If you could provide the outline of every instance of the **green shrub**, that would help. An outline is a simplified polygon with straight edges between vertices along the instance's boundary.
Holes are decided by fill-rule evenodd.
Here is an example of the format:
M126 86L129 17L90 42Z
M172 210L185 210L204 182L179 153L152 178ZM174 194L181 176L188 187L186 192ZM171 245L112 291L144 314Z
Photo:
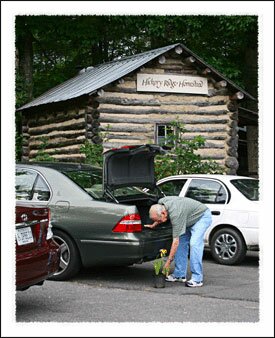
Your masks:
M198 174L206 174L223 173L223 170L218 163L210 159L202 159L200 155L194 152L205 145L205 139L201 136L197 136L190 140L184 139L184 134L186 131L183 124L177 121L170 124L176 132L168 134L164 141L165 141L165 146L171 149L164 155L157 155L155 162L155 170L157 179L172 175L197 173Z
M103 158L102 154L103 152L103 148L102 144L96 144L90 143L87 139L84 144L84 145L81 146L80 151L81 153L85 154L86 157L84 162L88 164L89 164L102 167L103 163Z

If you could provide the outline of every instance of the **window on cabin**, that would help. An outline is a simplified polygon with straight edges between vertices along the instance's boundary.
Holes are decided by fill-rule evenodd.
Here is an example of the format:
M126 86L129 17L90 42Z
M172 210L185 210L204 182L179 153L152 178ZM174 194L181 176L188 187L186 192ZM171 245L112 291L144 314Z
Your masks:
M175 134L175 127L172 126L168 124L157 124L156 127L155 140L156 144L162 145L166 145L168 136L171 135Z

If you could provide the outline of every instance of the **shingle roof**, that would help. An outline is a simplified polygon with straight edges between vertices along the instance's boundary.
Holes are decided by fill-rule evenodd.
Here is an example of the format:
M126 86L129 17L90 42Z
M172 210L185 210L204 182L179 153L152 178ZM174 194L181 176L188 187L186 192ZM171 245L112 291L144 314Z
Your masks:
M88 67L85 72L79 74L44 93L35 99L21 107L17 110L22 110L37 106L63 101L79 97L86 94L91 94L97 90L114 81L115 81L128 74L168 51L180 45L186 53L196 58L196 62L200 65L208 68L218 77L227 81L229 85L242 92L248 97L255 100L256 99L246 92L231 81L226 78L216 70L205 62L194 53L182 44L180 42L172 45L167 46L149 51L131 56L126 57L113 61L101 64L94 67Z

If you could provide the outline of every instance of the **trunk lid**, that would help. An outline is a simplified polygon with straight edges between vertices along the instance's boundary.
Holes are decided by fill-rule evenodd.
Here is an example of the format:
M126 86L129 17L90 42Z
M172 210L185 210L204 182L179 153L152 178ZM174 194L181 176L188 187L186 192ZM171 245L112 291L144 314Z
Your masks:
M153 189L156 187L156 182L154 168L154 158L157 154L161 154L165 153L164 149L157 145L142 145L140 146L127 146L110 150L103 154L104 159L103 170L103 182L104 192L111 191L119 188L135 186Z

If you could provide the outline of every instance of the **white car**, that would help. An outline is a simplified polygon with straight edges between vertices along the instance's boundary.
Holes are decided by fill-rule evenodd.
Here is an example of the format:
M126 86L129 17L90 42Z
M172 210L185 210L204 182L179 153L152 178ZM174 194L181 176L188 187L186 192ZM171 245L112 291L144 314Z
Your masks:
M208 206L212 213L213 220L211 225L205 235L205 247L209 248L214 259L221 264L230 265L239 263L245 258L247 250L259 251L258 222L258 187L259 181L253 178L241 176L205 174L191 174L189 175L179 175L166 177L158 181L157 185L166 196L184 196L192 198L201 202Z

